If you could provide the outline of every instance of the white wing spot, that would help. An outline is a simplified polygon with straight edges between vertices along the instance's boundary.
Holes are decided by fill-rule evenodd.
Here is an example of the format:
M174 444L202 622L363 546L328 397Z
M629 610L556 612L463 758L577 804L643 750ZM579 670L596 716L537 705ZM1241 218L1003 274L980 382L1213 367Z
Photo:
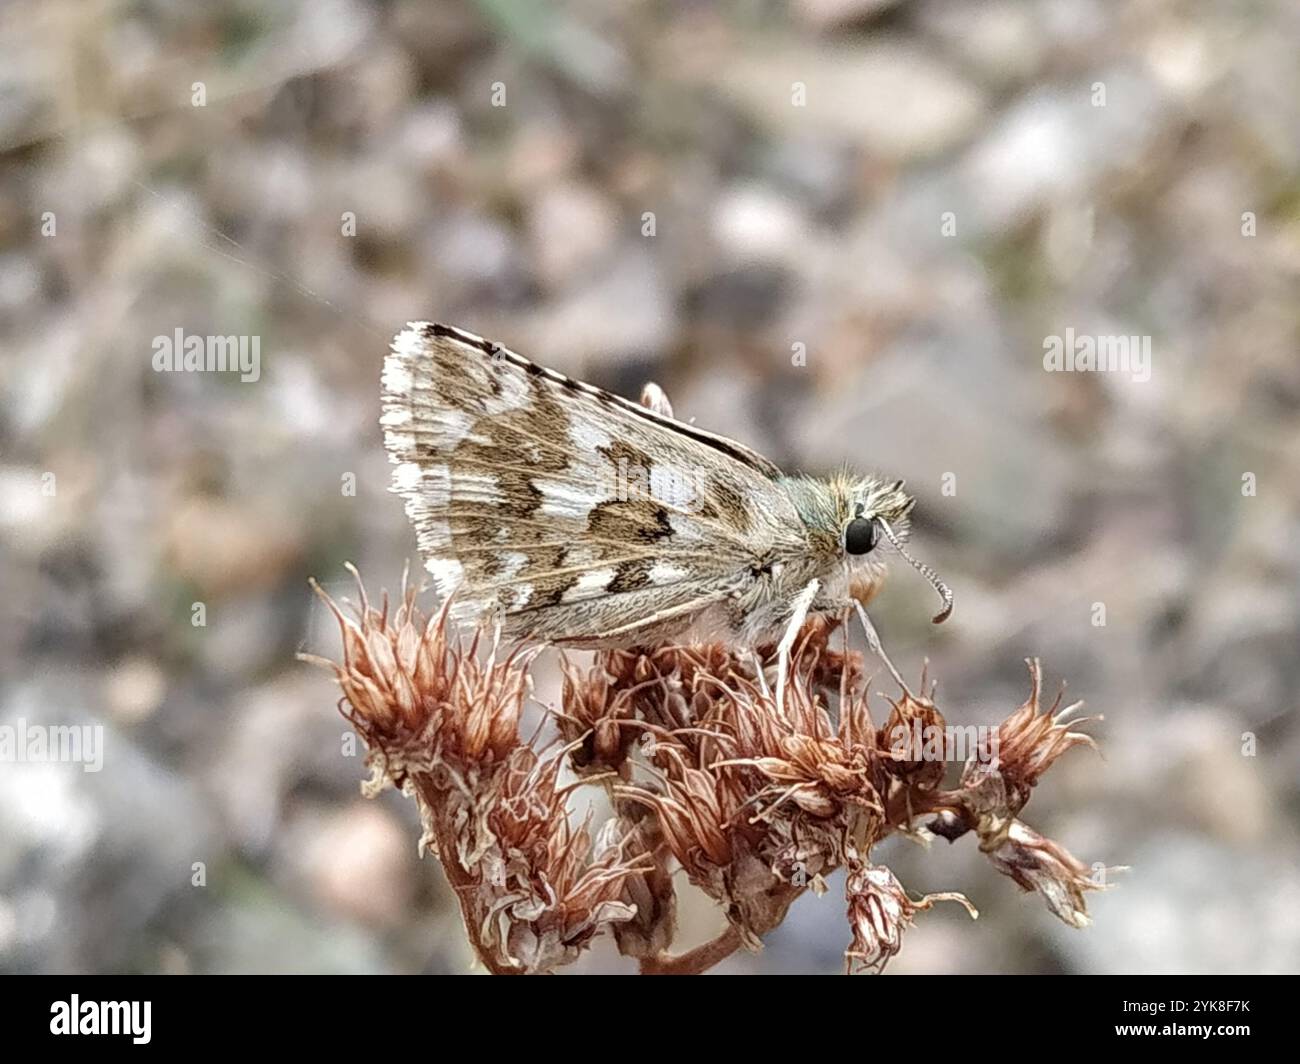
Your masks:
M581 599L587 592L605 590L616 575L616 570L610 566L583 573L573 587L567 590L562 597L562 601L569 602Z
M687 575L687 569L667 562L659 561L654 564L649 571L648 578L652 584L659 585L674 583Z
M446 595L456 590L460 585L464 577L463 567L458 560L443 558L429 558L425 563L427 571L431 574L440 593Z

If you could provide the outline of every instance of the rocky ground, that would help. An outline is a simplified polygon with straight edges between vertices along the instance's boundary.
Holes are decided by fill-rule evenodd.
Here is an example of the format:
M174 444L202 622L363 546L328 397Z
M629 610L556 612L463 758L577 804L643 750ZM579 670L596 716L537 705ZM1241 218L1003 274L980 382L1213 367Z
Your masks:
M929 657L950 719L997 721L1025 696L1027 655L1100 714L1103 758L1072 752L1037 792L1025 818L1087 860L1132 867L1081 933L1060 925L964 845L882 854L913 891L963 889L983 912L976 924L955 907L922 915L891 972L1283 971L1300 969L1300 299L1300 9L1286 0L1232 6L1205 0L803 0L744 3L286 0L275 2L13 0L0 19L0 723L102 724L105 767L0 763L0 969L16 971L462 971L468 956L438 869L417 859L410 803L360 799L361 757L350 755L327 676L294 660L300 647L328 653L336 636L305 581L342 585L353 560L373 587L396 584L415 539L392 495L377 426L378 371L390 335L412 317L458 322L565 372L630 395L651 377L666 387L679 414L810 472L845 463L904 477L919 499L914 544L957 591L955 616L936 630L925 583L900 570L876 607L881 634L909 672ZM732 959L722 971L836 971L846 942L842 900L803 898L762 956ZM176 331L260 337L260 377L155 372L153 343ZM1150 374L1045 371L1045 339L1074 334L1150 337ZM715 932L717 916L698 905L685 918L699 940ZM606 943L581 968L626 970Z

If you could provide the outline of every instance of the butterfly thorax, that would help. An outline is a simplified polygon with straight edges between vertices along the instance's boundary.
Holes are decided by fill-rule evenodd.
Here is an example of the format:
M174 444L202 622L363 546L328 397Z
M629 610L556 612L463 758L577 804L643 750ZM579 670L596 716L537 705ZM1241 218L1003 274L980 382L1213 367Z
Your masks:
M734 634L746 641L760 641L780 632L789 618L793 601L815 579L819 587L811 606L811 613L838 613L850 605L853 599L871 597L884 577L885 566L878 551L854 556L845 550L845 530L854 519L887 518L901 539L907 538L908 514L914 502L898 485L843 470L828 477L794 476L778 478L777 486L789 500L800 521L799 538L773 551L769 567L742 593L737 618L744 617Z

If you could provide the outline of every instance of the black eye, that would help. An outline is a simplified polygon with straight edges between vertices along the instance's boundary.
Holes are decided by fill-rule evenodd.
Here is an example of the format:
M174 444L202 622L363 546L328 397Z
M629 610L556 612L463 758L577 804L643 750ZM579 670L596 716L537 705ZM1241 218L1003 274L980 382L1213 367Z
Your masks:
M877 543L878 531L876 523L870 519L859 517L852 520L848 525L845 531L844 541L845 549L849 554L858 555L870 552Z

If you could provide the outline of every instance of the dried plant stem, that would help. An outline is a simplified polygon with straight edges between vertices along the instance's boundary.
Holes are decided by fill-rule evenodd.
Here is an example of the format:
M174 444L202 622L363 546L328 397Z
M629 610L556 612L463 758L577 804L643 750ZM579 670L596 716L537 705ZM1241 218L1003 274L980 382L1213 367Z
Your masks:
M441 865L460 906L468 940L476 956L492 975L521 975L526 973L518 967L500 963L483 941L470 899L479 890L479 885L474 877L465 871L455 857L454 838L446 834L440 818L435 817L434 830L437 837L437 853L442 856Z
M640 975L694 975L703 973L731 955L741 946L741 938L734 926L730 926L713 940L687 952L676 956L661 954L657 957L641 959Z
M437 794L426 789L421 795L422 803L432 812L428 825L432 830L435 849L445 874L460 907L467 937L475 955L492 975L520 975L526 973L516 966L501 963L483 940L472 901L480 886L476 878L462 867L456 856L456 837L453 830L438 813ZM416 791L422 791L421 785L424 781L416 779Z

